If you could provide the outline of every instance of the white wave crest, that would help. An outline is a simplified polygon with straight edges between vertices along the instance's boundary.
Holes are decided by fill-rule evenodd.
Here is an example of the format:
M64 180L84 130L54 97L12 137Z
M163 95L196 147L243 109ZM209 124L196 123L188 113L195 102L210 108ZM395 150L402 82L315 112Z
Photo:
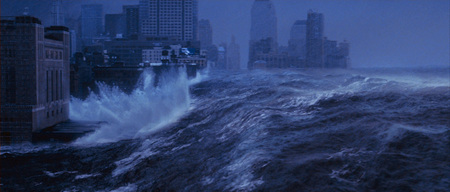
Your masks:
M145 136L159 130L165 126L175 121L188 110L190 105L189 86L193 82L199 82L200 77L192 80L188 80L186 73L179 70L177 75L176 72L167 74L161 78L159 86L153 87L154 74L149 70L145 70L141 76L140 85L129 95L123 92L118 87L110 87L104 84L99 83L99 95L92 93L86 100L72 99L70 106L70 119L75 120L106 121L107 123L93 133L77 140L74 144L89 144L113 142L125 139L130 139Z

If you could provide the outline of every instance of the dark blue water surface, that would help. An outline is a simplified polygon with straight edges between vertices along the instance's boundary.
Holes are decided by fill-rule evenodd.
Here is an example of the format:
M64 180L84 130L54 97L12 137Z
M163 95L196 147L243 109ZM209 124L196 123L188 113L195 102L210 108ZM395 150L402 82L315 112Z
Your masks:
M106 120L110 124L95 133L70 144L43 144L2 147L1 160L1 191L339 191L448 191L450 184L450 87L448 70L381 70L354 70L334 71L312 70L288 70L237 72L212 72L188 83L185 76L165 81L167 86L142 88L130 95L122 94L119 90L105 88L103 96L92 96L85 101L72 101L72 118L83 119L83 110L96 112L85 116L91 120Z

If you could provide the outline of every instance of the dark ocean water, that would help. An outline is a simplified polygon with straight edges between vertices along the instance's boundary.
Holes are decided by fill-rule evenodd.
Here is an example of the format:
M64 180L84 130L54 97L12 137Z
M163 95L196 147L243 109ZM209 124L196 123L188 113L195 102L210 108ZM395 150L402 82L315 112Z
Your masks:
M52 144L26 145L1 148L1 191L450 191L450 82L448 69L440 70L380 70L345 70L341 71L299 70L289 70L238 72L211 72L196 79L187 81L185 76L163 79L163 85L157 88L151 86L151 73L145 73L137 90L128 96L116 88L102 87L100 95L92 95L85 101L73 99L71 109L71 118L82 120L105 120L110 122L95 133L70 144Z

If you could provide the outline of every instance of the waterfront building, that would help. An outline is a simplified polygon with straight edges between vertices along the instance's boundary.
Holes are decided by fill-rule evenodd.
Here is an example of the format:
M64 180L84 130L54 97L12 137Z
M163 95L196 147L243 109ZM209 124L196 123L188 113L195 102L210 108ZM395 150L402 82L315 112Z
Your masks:
M188 41L197 40L198 14L198 4L197 0L140 0L139 7L139 15L140 31L142 35L149 37L163 37L174 38L180 41Z
M249 52L249 56L248 69L253 69L253 66L254 62L258 61L258 55L267 54L271 54L275 53L275 50L273 48L273 42L272 38L266 38L268 39L264 39L257 41L250 41Z
M52 26L45 29L40 20L34 17L26 16L20 16L16 17L1 17L1 58L1 97L0 110L1 126L0 143L4 144L17 143L27 141L32 141L32 132L37 132L61 122L68 120L69 114L70 89L69 84L70 36L68 28L60 26Z
M87 4L81 6L81 37L83 46L88 46L93 44L93 39L94 39L102 34L103 30L103 6L100 4Z
M161 60L163 49L162 47L155 47L151 49L146 49L142 50L142 60L144 64L156 63L160 63L162 62Z
M210 24L210 21L206 19L203 19L199 21L199 40L201 44L201 48L204 49L208 48L208 47L212 46L212 28Z
M338 44L337 41L335 41L329 40L325 38L324 42L325 62L325 68L345 68L349 67L349 43L346 41L342 42Z
M156 47L161 47L173 45L180 45L184 47L194 48L199 50L200 44L198 41L178 41L174 39L154 37L147 37L149 38L137 39L115 39L105 42L104 49L107 53L109 58L114 57L116 62L122 62L124 66L137 66L141 63L145 63L145 58L143 61L143 50L150 50Z
M219 45L218 49L217 58L217 62L215 66L218 69L226 69L227 61L227 48L226 44L223 43Z
M325 67L324 64L324 59L325 55L324 50L324 18L323 14L310 10L307 15L307 19L306 40L306 63L307 67L312 67L321 68Z
M231 70L239 70L240 68L240 49L239 45L235 42L235 38L236 37L232 36L231 41L232 42L228 45L226 55L227 53L227 60L226 58L227 63L226 65L226 69Z
M176 58L180 55L180 51L182 47L181 45L169 45L171 46L159 47L154 47L151 49L146 49L142 50L143 63L145 64L158 63L162 63L162 59L163 53L164 50L168 51L169 57ZM170 58L167 58L167 60L170 60Z

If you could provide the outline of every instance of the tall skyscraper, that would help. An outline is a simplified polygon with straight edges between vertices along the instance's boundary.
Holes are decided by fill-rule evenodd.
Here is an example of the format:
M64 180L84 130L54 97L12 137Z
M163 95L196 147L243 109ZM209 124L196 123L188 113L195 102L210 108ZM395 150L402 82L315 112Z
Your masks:
M182 41L188 41L197 40L198 12L198 0L140 0L139 7L140 14L139 15L141 35L155 37L167 37Z
M53 25L56 26L61 26L65 24L64 19L64 15L62 11L61 4L62 6L62 0L53 0L52 7L52 12L51 12L53 19Z
M324 68L324 56L325 58L324 49L324 18L323 14L315 12L311 10L307 13L306 46L306 63L308 67L315 67Z
M306 53L306 20L297 20L293 25L290 32L290 38L288 44L288 50L289 56L295 57L297 59L305 59Z
M90 45L93 38L101 35L103 31L103 6L100 4L88 4L86 5L82 5L81 10L81 37L84 45Z
M249 59L248 68L251 69L253 68L253 63L257 60L258 55L263 54L276 54L278 46L277 39L277 20L275 8L270 0L255 0L252 6L251 15L250 45L249 46ZM260 51L264 49L264 52Z
M270 0L255 0L252 6L251 15L251 24L250 41L258 41L264 39L271 38L276 45L277 41L277 20L275 8Z
M210 24L210 21L205 19L203 19L199 21L199 25L198 27L199 31L198 36L199 34L199 40L201 44L201 48L206 48L212 45L212 28Z
M123 6L123 13L125 17L126 29L126 35L128 36L135 35L139 34L139 5L127 5Z
M227 57L226 62L227 60L226 68L229 70L239 70L240 68L240 48L238 44L236 44L234 35L233 37L232 35L231 41L232 42L228 45L226 55L227 53Z

